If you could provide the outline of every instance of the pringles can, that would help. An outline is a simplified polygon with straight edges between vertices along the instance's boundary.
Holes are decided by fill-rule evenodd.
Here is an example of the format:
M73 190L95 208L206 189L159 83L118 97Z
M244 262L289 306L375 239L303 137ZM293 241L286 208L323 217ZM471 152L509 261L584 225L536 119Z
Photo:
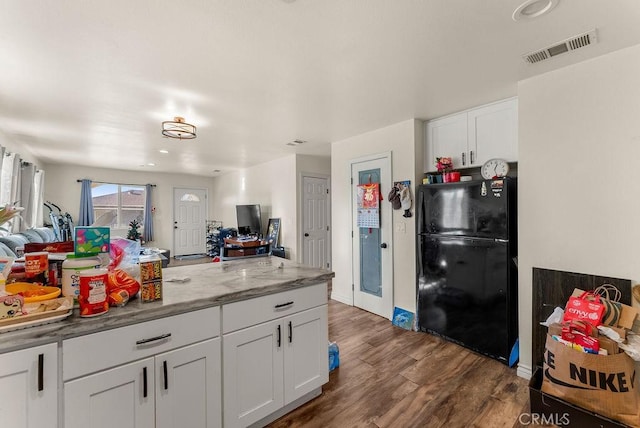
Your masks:
M79 279L79 291L78 300L81 317L92 317L106 313L109 309L109 305L107 299L107 286L108 276L107 269L88 269L80 272Z

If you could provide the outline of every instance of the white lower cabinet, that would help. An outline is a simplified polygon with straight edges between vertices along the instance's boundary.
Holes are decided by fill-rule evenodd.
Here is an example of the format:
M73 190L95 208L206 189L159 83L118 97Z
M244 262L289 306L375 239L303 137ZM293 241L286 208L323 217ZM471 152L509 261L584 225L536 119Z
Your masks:
M72 381L66 382L64 386L64 402L65 428L146 427L153 427L155 422L154 383L154 362L152 357L146 359L107 370Z
M242 329L223 335L223 392L224 424L226 428L247 426L261 420L307 394L319 388L328 381L328 335L327 304L323 305ZM223 325L225 310L223 306ZM326 297L326 286L323 291Z
M64 417L64 428L186 428L216 428L222 426L221 405L221 365L220 310L216 307L75 338L63 341Z
M221 380L220 337L173 351L155 357L156 373L155 389L156 393L156 428L209 428L221 426Z
M58 409L57 404L58 382L58 363L57 344L45 345L0 355L0 426L15 428L40 428L57 427Z
M65 383L65 428L156 427L182 427L220 427L220 339L216 338L98 373Z

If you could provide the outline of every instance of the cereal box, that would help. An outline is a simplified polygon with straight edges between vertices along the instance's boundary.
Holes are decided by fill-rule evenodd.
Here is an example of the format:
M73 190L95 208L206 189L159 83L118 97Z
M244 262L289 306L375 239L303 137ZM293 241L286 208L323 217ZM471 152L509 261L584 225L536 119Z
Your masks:
M141 277L141 285L140 298L142 302L148 302L162 299L162 259L157 255L144 255L140 257L139 261Z

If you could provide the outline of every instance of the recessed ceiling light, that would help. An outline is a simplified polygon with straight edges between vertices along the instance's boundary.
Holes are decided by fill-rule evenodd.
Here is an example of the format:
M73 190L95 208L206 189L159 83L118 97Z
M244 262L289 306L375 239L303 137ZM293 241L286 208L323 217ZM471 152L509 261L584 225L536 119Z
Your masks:
M523 3L513 12L512 19L516 21L521 21L530 20L548 13L556 7L560 0L528 0Z
M155 166L155 163L149 163L146 165L151 166Z
M168 150L162 149L158 151L163 154L168 154L169 152Z
M212 171L215 173L218 173L222 171L218 169L216 169Z

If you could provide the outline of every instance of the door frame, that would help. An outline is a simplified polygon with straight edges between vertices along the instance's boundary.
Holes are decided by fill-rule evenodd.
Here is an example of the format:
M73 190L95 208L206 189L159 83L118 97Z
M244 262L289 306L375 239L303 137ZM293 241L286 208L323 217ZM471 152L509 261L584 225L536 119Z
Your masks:
M299 172L297 179L298 194L297 203L297 217L298 221L297 232L298 237L297 242L297 253L296 260L298 263L302 263L304 259L304 241L303 237L304 233L304 210L305 208L303 202L303 178L305 177L325 179L327 180L327 188L329 192L327 197L326 212L329 228L327 236L327 259L329 263L329 269L332 269L331 247L332 237L331 210L331 176L327 174L315 173Z
M357 232L353 228L355 221L355 183L351 183L350 200L350 211L352 239L351 240L351 280L352 284L351 297L351 306L355 306L355 272L354 267ZM353 177L353 170L354 164L381 159L387 163L391 180L393 180L393 172L392 151L386 151L349 160L349 178ZM395 289L394 278L394 253L395 246L393 240L393 231L394 227L393 218L393 211L391 211L390 219L389 236L387 242L390 242L390 271L389 275L391 280L391 285L390 290L391 296L391 312L388 316L388 319L391 319L393 314ZM382 194L385 199L380 202L387 202L386 195ZM388 184L392 186L392 182Z
M176 247L175 230L173 226L175 221L176 212L175 208L175 193L176 189L179 189L204 191L206 201L204 209L204 231L205 235L202 237L205 241L205 247L204 252L206 255L206 222L208 218L209 206L208 188L201 187L187 186L172 186L172 217L170 225L171 229L172 241L172 251L175 258L176 251Z

